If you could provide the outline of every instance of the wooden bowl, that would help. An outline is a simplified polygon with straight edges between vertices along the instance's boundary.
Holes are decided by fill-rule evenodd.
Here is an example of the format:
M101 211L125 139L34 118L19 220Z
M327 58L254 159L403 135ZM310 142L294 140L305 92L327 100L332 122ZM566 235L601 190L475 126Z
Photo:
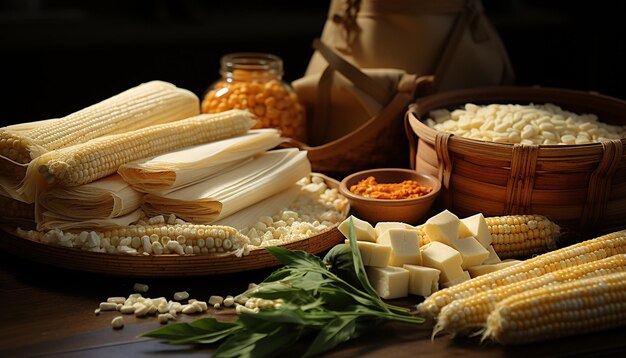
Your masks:
M341 194L348 198L353 212L356 217L374 224L378 222L391 221L402 222L412 224L417 224L429 210L433 204L440 191L441 187L440 181L431 175L421 174L411 170L396 168L383 168L362 171L352 174L344 178L341 183L339 189ZM365 197L352 193L349 188L369 176L374 176L379 183L399 183L405 180L413 180L426 187L432 187L432 191L425 195L417 198L407 199L378 199Z

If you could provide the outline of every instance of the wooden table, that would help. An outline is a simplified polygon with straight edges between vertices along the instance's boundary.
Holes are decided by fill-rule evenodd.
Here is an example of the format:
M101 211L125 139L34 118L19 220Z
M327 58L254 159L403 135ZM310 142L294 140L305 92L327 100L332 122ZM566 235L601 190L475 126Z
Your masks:
M172 297L174 292L187 290L193 298L205 300L212 294L236 294L245 290L249 282L260 282L272 270L262 270L246 273L175 279L149 279L141 280L64 270L29 262L0 251L0 357L50 356L57 357L148 357L209 356L211 349L167 345L156 340L138 337L141 333L160 326L155 317L139 318L125 314L125 328L114 331L109 324L117 312L103 312L97 317L93 312L100 302L111 296L129 296L136 281L150 285L149 297ZM478 339L452 339L448 336L439 336L431 342L432 321L422 326L415 326L396 323L381 326L376 333L343 344L325 356L332 357L441 357L462 355L470 357L546 357L575 356L588 357L605 356L609 357L626 356L626 335L624 328L549 342L510 348L491 343L482 345ZM208 314L233 319L232 311L211 309ZM393 303L414 304L418 301L400 301ZM182 318L188 320L200 316Z

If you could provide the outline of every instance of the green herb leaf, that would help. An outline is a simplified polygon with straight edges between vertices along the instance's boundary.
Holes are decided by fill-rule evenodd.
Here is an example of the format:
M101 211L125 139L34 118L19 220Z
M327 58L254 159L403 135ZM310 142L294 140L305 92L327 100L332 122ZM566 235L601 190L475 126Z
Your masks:
M213 354L213 358L223 358L246 357L255 357L252 354L257 342L267 337L270 333L259 333L248 331L241 331L227 339Z
M355 323L359 316L353 316L351 317L338 317L330 321L318 334L305 353L303 357L309 357L317 355L327 351L333 348L339 344L348 340L352 337L355 332L356 327Z
M222 332L241 326L241 324L237 322L221 322L211 318L202 318L189 323L177 323L168 325L155 330L144 333L142 336L164 339L171 341L175 341L188 338L193 338L210 334Z
M353 258L354 269L355 273L361 284L364 290L373 297L376 302L386 311L389 312L389 310L385 304L380 298L369 282L365 270L360 252L361 251L357 249L353 249L355 250L351 250ZM358 247L352 217L350 217L349 226L349 234L350 246L354 248Z
M323 260L324 263L329 266L329 271L335 274L356 288L363 289L362 285L354 270L354 261L352 251L349 245L339 244L332 248L326 255Z
M300 269L325 269L324 265L320 258L307 252L299 250L293 250L293 251L279 247L267 247L266 250L268 251L276 258L282 263L287 266Z

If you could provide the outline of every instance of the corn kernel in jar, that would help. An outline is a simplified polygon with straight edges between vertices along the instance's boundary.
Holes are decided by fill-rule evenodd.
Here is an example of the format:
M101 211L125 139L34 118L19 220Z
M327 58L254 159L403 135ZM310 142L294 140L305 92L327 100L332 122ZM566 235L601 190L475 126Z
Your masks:
M224 56L221 60L221 72L222 78L212 85L204 97L202 104L202 113L215 113L233 109L242 109L250 111L258 117L258 121L254 128L277 128L283 131L281 135L305 142L305 124L304 109L299 102L296 94L288 84L282 81L282 60L275 55L256 53L236 53Z

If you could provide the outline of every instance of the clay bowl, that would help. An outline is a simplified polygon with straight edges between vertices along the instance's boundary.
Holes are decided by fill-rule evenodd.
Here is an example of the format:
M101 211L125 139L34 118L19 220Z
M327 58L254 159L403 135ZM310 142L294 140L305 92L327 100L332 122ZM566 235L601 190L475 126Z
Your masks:
M441 188L441 184L439 180L431 175L421 174L409 169L393 168L383 168L379 169L372 169L358 172L345 177L340 184L339 190L350 202L353 214L358 218L374 224L378 222L391 221L403 222L414 225L418 223L430 209L439 193ZM378 199L366 197L352 193L349 188L369 176L373 176L380 183L399 183L405 180L413 180L426 187L432 187L432 192L417 198L405 199Z

